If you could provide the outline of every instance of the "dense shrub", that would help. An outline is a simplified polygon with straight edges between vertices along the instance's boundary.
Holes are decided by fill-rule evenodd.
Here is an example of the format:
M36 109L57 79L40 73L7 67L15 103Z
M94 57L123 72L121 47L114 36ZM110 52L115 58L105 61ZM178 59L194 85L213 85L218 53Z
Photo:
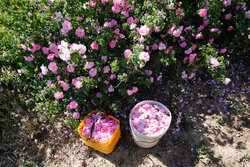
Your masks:
M119 102L123 100L135 101L134 95L144 87L148 87L153 83L161 80L164 70L170 66L175 69L173 75L177 78L192 79L198 69L207 68L211 75L221 81L224 81L225 68L230 60L241 59L246 59L248 38L247 25L250 16L244 1L221 1L215 0L205 1L197 0L173 1L159 0L144 1L118 0L64 1L60 0L40 1L33 0L29 1L12 1L2 0L1 5L1 58L2 71L1 80L5 82L15 80L16 87L20 90L20 98L26 101L36 112L41 120L46 119L54 120L60 115L66 115L70 122L78 118L78 112L84 113L84 111L94 108L108 108L115 111L119 108Z

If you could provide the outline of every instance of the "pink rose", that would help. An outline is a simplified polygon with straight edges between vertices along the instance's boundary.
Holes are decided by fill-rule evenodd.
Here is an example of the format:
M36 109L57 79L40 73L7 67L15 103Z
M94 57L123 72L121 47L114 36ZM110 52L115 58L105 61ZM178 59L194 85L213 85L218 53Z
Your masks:
M63 91L67 91L69 88L69 84L68 83L64 83L62 84L63 90Z
M227 29L227 31L231 31L235 28L233 26L229 26Z
M115 41L111 41L109 45L111 48L114 48L116 44L116 42Z
M214 40L214 38L211 38L209 41L210 44L212 44Z
M66 33L72 29L72 25L69 21L65 20L62 24L63 28L66 32Z
M48 71L47 67L43 65L40 67L43 75L46 75Z
M217 59L215 58L210 58L210 62L212 65L212 67L216 67L220 65Z
M211 31L209 32L213 33L218 31L220 29L216 28L213 28L209 30Z
M192 72L188 78L188 79L192 79L195 75L196 74Z
M185 74L182 74L181 78L184 79L188 78L187 77L187 74L183 73Z
M194 61L194 60L197 55L195 52L194 54L190 54L189 57L189 61L190 63Z
M49 69L55 74L57 74L58 67L55 62L50 62L48 66Z
M135 18L134 22L137 24L137 22L138 24L140 20L138 19L140 18Z
M157 50L158 48L158 46L155 42L152 46L152 50Z
M115 13L119 13L120 11L120 6L118 5L113 5L112 7L112 11Z
M181 7L180 9L179 7L176 11L176 15L180 14L178 15L180 15L182 11Z
M183 48L187 46L187 45L185 41L179 44L181 48L182 47Z
M176 37L179 37L183 29L183 26L182 26L178 29L173 31L173 35Z
M102 56L101 59L102 60L106 62L107 60L107 56Z
M105 66L104 69L104 73L109 73L110 69L110 67L109 66Z
M27 50L27 47L25 45L21 44L20 43L20 47L24 50Z
M81 88L82 86L82 82L80 81L76 81L74 85L77 89Z
M200 33L196 35L196 39L198 39L203 38L203 37L202 33Z
M43 47L42 46L42 50L44 54L48 55L49 53L49 48Z
M76 35L80 38L84 37L85 35L85 31L81 28L77 28L75 32Z
M47 57L48 59L52 61L54 58L54 54L49 54Z
M188 48L190 49L184 51L185 54L189 54L192 53L192 48Z
M127 20L127 23L131 25L132 24L134 23L133 17L129 17Z
M220 52L221 54L226 53L227 49L225 48L221 49L220 48Z
M116 79L116 74L111 74L110 77L111 80Z
M76 113L73 113L73 118L78 119L79 119L80 115L78 112L74 112Z
M94 1L90 0L90 5L91 7L95 7L96 5L96 3Z
M232 14L228 13L230 14L226 14L225 17L226 20L230 20L232 18Z
M114 32L115 34L119 34L120 30L119 28L116 28Z
M124 53L125 58L129 58L132 54L132 51L130 49L126 49Z
M55 44L51 44L49 47L50 51L55 53L58 52L58 48Z
M108 92L111 92L109 93L114 92L114 88L113 87L109 87L108 90Z
M142 60L146 61L145 62L149 61L150 57L148 53L149 52L141 52L139 55L139 59Z
M149 28L145 25L143 26L139 29L139 31L140 35L145 36L147 36L149 34L150 30L150 28Z
M37 75L41 78L43 78L43 77L42 73L40 73Z
M93 68L91 68L89 72L90 77L94 77L97 73L97 69Z
M201 17L205 17L207 14L207 9L201 9L199 12L199 16Z
M78 103L75 101L71 101L69 105L70 107L70 109L76 109L78 107Z
M54 96L56 99L60 99L64 97L63 92L56 92L54 95Z
M165 50L166 49L166 45L161 42L159 45L159 48L157 49L161 50Z
M83 66L87 69L89 69L93 67L94 66L94 62L86 62L85 66Z
M93 50L98 50L98 45L94 42L92 42L91 47Z
M131 90L127 90L127 93L129 96L133 94L133 91Z
M168 34L172 34L174 31L176 27L176 25L174 25L168 30Z
M133 87L132 90L133 93L135 93L139 90L138 89L137 87Z

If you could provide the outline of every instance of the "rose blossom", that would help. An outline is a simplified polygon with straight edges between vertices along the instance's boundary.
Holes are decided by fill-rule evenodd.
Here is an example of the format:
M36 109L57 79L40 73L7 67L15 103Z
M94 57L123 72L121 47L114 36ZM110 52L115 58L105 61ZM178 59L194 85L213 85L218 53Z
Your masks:
M187 45L185 41L179 44L181 48L182 47L183 48L187 46Z
M94 42L92 42L91 47L93 50L98 50L98 45Z
M189 57L189 61L190 63L194 61L194 60L197 55L195 52L194 54L190 54Z
M233 26L229 26L227 29L227 31L231 31L235 28Z
M126 49L124 53L125 58L129 58L132 54L132 51L130 49Z
M217 59L215 58L210 58L210 62L212 65L212 67L216 67L220 65Z
M127 23L130 25L134 23L134 21L132 17L130 17L127 19Z
M139 59L142 60L146 61L145 62L149 61L150 57L148 53L149 52L141 52L139 55Z
M116 79L116 74L111 74L110 77L111 80Z
M199 12L199 16L201 17L205 17L207 14L207 9L201 9Z
M120 11L120 6L118 5L113 5L112 7L112 11L115 13L119 13Z
M42 47L42 50L44 54L48 55L49 54L49 50L51 49L44 47Z
M109 73L110 69L110 67L109 66L105 66L104 69L104 73Z
M77 28L75 32L76 35L80 38L84 37L85 35L85 31L81 28Z
M230 14L226 14L225 17L226 20L230 20L232 18L232 14L228 13Z
M114 89L112 85L110 85L110 88L109 86L108 91L109 93L114 92Z
M40 67L43 75L46 75L48 71L47 67L43 65Z
M213 33L218 31L220 29L216 28L213 28L209 30L211 31L209 32Z
M178 29L173 31L173 35L176 37L179 37L183 29L183 26L182 26Z
M115 41L111 41L109 45L111 48L114 48L116 44L116 42Z
M56 44L51 44L49 47L50 51L55 53L58 52L58 46L57 48Z
M78 112L74 112L76 113L73 113L73 118L78 119L79 119L80 115Z
M157 50L158 48L158 46L155 42L152 46L152 50Z
M165 50L166 49L166 45L164 43L160 42L158 49L161 50Z
M150 28L149 28L145 25L143 26L139 29L139 31L140 35L145 36L147 36L149 34L150 30Z
M58 67L55 62L50 62L48 66L49 69L55 74L57 74Z
M84 67L84 68L89 69L93 67L94 66L94 62L86 62L86 63Z
M97 73L97 69L93 68L91 68L89 72L90 77L94 77Z
M71 101L69 105L70 109L76 109L78 107L78 103L75 101Z
M66 32L66 33L72 29L72 25L69 21L65 20L62 24L63 28Z
M63 92L56 92L54 95L54 96L56 99L60 99L64 97Z

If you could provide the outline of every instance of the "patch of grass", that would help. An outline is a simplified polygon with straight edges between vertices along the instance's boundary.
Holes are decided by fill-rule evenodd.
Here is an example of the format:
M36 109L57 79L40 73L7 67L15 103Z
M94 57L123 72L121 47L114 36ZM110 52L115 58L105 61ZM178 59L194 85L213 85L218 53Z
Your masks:
M221 118L217 120L216 123L217 125L222 126L224 123L223 118L222 120Z
M194 148L194 152L196 153L199 160L200 161L205 164L204 160L206 159L204 158L209 158L211 160L215 159L214 154L210 149L211 148L209 148L203 144L199 145L196 145Z
M237 105L236 107L236 111L249 111L247 107L243 105Z
M250 158L250 155L248 154L247 154L242 158L248 160L249 162Z

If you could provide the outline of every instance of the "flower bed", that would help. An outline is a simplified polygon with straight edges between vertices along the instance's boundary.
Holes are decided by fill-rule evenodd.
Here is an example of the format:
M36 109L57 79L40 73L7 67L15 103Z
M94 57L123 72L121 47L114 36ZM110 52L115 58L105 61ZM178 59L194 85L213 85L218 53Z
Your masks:
M161 106L160 105L149 102L148 102L137 106L132 112L131 115L132 124L135 128L136 130L145 135L153 135L160 134L164 131L169 127L171 121L171 117L168 115L168 111L166 110Z

